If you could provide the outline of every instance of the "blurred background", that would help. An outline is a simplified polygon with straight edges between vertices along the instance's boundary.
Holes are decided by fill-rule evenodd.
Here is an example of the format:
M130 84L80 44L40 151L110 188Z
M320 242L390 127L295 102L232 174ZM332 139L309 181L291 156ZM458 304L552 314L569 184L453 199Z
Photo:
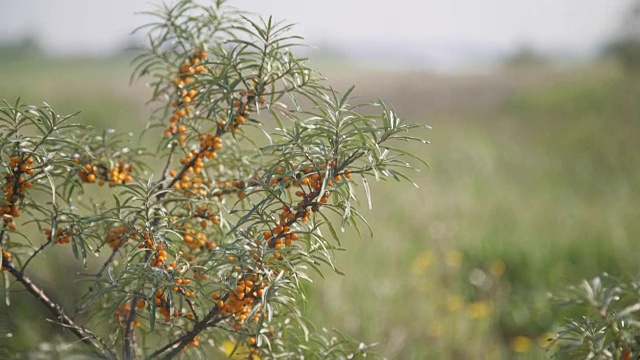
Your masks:
M412 1L326 0L321 2L236 0L230 4L242 9L299 24L296 29L314 48L302 49L339 90L354 84L362 102L382 98L407 119L433 126L424 135L432 144L410 148L431 164L413 177L420 187L383 183L374 185L374 211L363 211L374 226L375 238L348 231L343 242L348 251L338 254L338 265L346 276L331 274L308 287L307 315L320 326L340 329L363 342L377 342L377 351L391 359L454 358L544 358L549 337L565 314L551 306L548 294L604 271L623 278L638 275L640 221L640 2L633 0ZM129 85L130 61L143 38L129 32L149 19L133 13L150 9L155 1L0 0L0 99L33 103L45 101L62 113L82 110L82 120L97 126L137 132L146 122L151 110L144 105L149 92L142 81ZM60 336L58 327L28 321L39 306L16 285L12 309L0 308L0 348L9 353L38 348L43 342ZM64 275L82 268L64 251L43 258L32 276L45 284L70 309L77 286Z

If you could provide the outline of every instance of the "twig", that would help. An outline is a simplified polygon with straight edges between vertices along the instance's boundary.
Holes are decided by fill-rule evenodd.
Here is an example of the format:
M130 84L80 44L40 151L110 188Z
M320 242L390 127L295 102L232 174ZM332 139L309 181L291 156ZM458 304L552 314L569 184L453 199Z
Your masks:
M116 357L114 352L95 334L74 322L64 311L61 305L51 300L42 288L36 284L28 277L18 270L12 262L6 259L6 257L2 257L2 267L9 271L25 288L30 293L43 304L59 319L62 325L67 328L81 341L91 347L94 352L102 358L112 359Z
M99 271L95 275L96 280L93 283L82 296L80 300L84 300L88 296L95 290L95 286L99 284L99 280L100 280L104 272L107 268L112 262L120 248L124 243L126 239L126 236L121 236L120 240L116 247L114 248L112 252L108 258L103 264ZM85 310L81 311L81 306L79 303L75 310L74 317Z
M80 298L83 299L92 292L94 291L94 287L108 266L113 260L120 248L124 243L126 239L126 237L125 236L121 236L120 240L116 247L114 248L112 252L108 258L103 264L99 271L97 272L95 276L96 278L96 282L90 286L86 293Z
M137 304L140 300L140 296L134 296L131 301L130 312L126 322L126 326L125 330L123 348L123 359L127 360L131 359L131 353L134 342L133 335L134 321L137 315Z
M200 321L195 323L193 328L185 334L164 346L153 353L149 356L149 359L154 359L158 358L162 355L165 354L161 359L169 359L174 357L179 354L181 350L185 347L201 332L208 327L213 326L225 318L221 316L214 318L219 315L218 307L214 306L206 316Z
M167 177L172 161L176 146L172 146L170 150L170 152L168 156L167 161L164 168L162 172L162 176L160 180L161 187Z
M37 254L43 250L45 250L43 249L51 243L48 241L47 241L40 246L25 262L20 272L23 273L26 269L28 265Z

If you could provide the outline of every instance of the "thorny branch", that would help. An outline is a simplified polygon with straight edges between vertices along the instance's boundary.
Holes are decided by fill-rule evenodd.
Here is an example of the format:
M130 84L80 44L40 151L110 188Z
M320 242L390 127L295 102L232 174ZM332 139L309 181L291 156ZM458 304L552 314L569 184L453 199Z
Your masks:
M101 358L106 358L108 359L115 358L115 354L100 338L89 330L75 323L65 312L62 306L50 299L44 290L19 270L15 266L12 262L3 257L2 260L2 267L8 271L19 282L24 286L26 290L42 303L53 314L58 318L60 322L76 336L82 342L90 346L92 351Z
M180 337L169 343L150 355L148 359L155 359L164 354L163 359L169 359L177 355L185 347L201 332L206 328L214 326L225 318L219 315L218 308L214 306L211 310L201 321L197 322L192 329Z

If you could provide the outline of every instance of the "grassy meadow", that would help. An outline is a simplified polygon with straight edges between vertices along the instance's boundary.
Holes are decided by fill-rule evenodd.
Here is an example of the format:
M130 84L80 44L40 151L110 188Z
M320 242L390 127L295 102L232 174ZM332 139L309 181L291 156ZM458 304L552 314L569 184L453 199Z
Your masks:
M339 90L356 83L356 92L364 102L381 97L407 119L433 126L421 135L432 143L410 148L431 164L412 176L419 189L405 183L380 183L373 186L373 211L363 210L376 232L373 238L348 229L342 242L347 251L337 254L337 265L347 276L330 273L308 286L307 316L319 326L338 329L367 343L377 342L377 351L389 359L459 358L545 358L548 338L564 315L551 307L549 293L603 272L623 277L638 275L640 221L640 79L622 72L612 64L502 69L483 74L442 75L410 71L359 70L357 66L319 64ZM32 58L7 60L0 64L0 98L35 103L44 100L62 113L82 110L82 119L95 126L130 131L142 129L151 110L144 106L148 92L141 81L129 87L129 60L121 58L100 60ZM51 328L27 323L33 300L15 301L6 323L14 337L9 341L0 340L0 345L21 351L36 346L42 338L51 338ZM76 286L57 274L65 266L76 272L82 267L63 251L40 261L33 275L62 297ZM27 299L28 295L16 291L15 297Z

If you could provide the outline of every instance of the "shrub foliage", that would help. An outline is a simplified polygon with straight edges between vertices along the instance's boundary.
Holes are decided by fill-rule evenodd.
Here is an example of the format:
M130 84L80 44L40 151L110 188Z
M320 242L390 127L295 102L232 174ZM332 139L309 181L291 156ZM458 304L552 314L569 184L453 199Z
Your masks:
M148 32L146 48L134 60L133 78L149 82L154 113L140 140L112 130L101 132L76 123L74 115L60 116L49 105L35 106L5 102L0 109L0 152L4 181L0 200L2 265L7 303L11 289L22 286L49 309L59 323L87 346L75 348L106 358L169 358L182 354L209 356L220 351L248 358L316 357L351 358L367 354L368 347L336 332L317 329L303 319L300 308L305 296L301 285L309 280L310 272L337 271L332 255L340 248L340 231L347 227L369 227L359 211L362 202L370 206L369 179L410 180L403 174L418 159L397 147L400 141L421 141L411 135L417 125L407 124L382 102L353 105L352 88L343 93L333 90L305 61L291 52L303 39L290 34L291 26L269 19L254 19L219 0L208 6L185 0L146 13L155 20L137 31ZM63 309L30 275L30 261L56 247L66 247L88 270L77 279L85 292L74 309ZM150 149L139 144L155 143Z

